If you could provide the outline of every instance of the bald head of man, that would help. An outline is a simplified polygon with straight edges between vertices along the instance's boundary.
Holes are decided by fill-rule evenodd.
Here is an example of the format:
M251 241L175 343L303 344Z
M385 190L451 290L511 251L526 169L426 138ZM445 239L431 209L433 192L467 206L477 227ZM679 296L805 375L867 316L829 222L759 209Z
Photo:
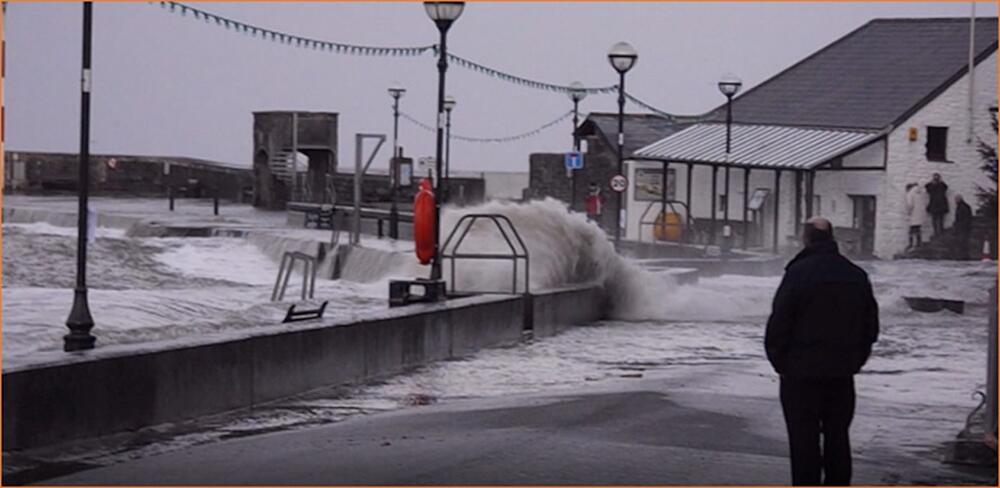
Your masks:
M807 246L820 242L833 240L833 230L830 221L822 217L811 217L804 225L802 236L803 244Z

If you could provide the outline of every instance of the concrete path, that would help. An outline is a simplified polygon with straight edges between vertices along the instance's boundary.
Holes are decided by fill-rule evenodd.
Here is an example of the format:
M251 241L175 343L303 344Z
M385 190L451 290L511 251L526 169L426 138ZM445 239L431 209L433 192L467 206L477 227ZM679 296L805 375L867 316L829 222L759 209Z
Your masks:
M408 485L415 484L471 485L586 484L787 484L789 479L783 424L777 399L691 391L665 393L674 381L652 380L621 381L580 392L471 400L354 418L339 424L233 440L191 448L48 480L44 484L126 485L149 484L165 485L188 484ZM966 483L975 481L937 463L932 472L885 452L872 452L855 458L855 484Z

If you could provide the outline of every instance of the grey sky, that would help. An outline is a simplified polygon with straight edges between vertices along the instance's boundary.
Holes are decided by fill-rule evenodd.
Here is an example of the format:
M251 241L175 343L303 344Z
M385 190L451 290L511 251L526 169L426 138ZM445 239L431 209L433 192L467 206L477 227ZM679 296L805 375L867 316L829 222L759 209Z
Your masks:
M430 54L415 58L369 58L307 50L253 38L146 4L97 3L95 10L92 152L188 156L250 164L252 111L290 109L340 112L341 164L352 162L354 132L382 132L392 137L391 102L385 90L396 79L408 89L401 109L428 123L434 122L436 65ZM702 113L723 101L714 84L723 72L737 73L749 88L874 17L969 16L970 3L705 3L472 3L450 31L449 46L454 53L492 67L537 80L565 84L577 79L589 86L615 84L616 76L604 57L610 45L622 39L634 44L640 54L637 66L628 74L627 90L661 109L677 113ZM6 92L8 149L19 150L77 151L78 143L81 5L11 3L5 21L7 41ZM436 30L419 3L358 4L342 3L202 3L197 8L267 28L326 40L373 45L428 45L436 42ZM453 66L449 72L447 91L457 99L452 130L469 136L505 136L536 128L572 108L566 96L513 85ZM557 152L569 149L571 124L567 121L532 139L510 144L480 144L452 141L453 169L525 171L530 152ZM432 155L434 135L401 119L399 136L408 156ZM614 95L592 95L582 102L581 111L616 111ZM977 15L996 16L996 3L979 3ZM375 166L385 166L386 150Z

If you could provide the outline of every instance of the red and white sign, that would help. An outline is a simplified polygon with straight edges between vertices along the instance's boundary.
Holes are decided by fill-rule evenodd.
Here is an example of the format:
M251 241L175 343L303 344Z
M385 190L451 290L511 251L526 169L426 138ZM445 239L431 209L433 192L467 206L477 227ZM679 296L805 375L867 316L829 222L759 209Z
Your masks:
M627 188L628 182L626 177L622 175L615 175L610 181L610 186L612 190L619 193L624 192Z

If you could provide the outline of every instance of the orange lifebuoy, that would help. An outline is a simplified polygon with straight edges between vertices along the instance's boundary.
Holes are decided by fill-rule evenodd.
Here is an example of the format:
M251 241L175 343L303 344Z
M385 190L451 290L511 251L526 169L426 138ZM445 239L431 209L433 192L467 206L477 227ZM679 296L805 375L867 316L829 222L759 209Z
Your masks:
M415 244L415 251L421 265L428 265L434 257L435 251L435 236L434 232L435 222L435 198L429 179L423 179L420 184L420 189L415 197L413 213L413 233Z

